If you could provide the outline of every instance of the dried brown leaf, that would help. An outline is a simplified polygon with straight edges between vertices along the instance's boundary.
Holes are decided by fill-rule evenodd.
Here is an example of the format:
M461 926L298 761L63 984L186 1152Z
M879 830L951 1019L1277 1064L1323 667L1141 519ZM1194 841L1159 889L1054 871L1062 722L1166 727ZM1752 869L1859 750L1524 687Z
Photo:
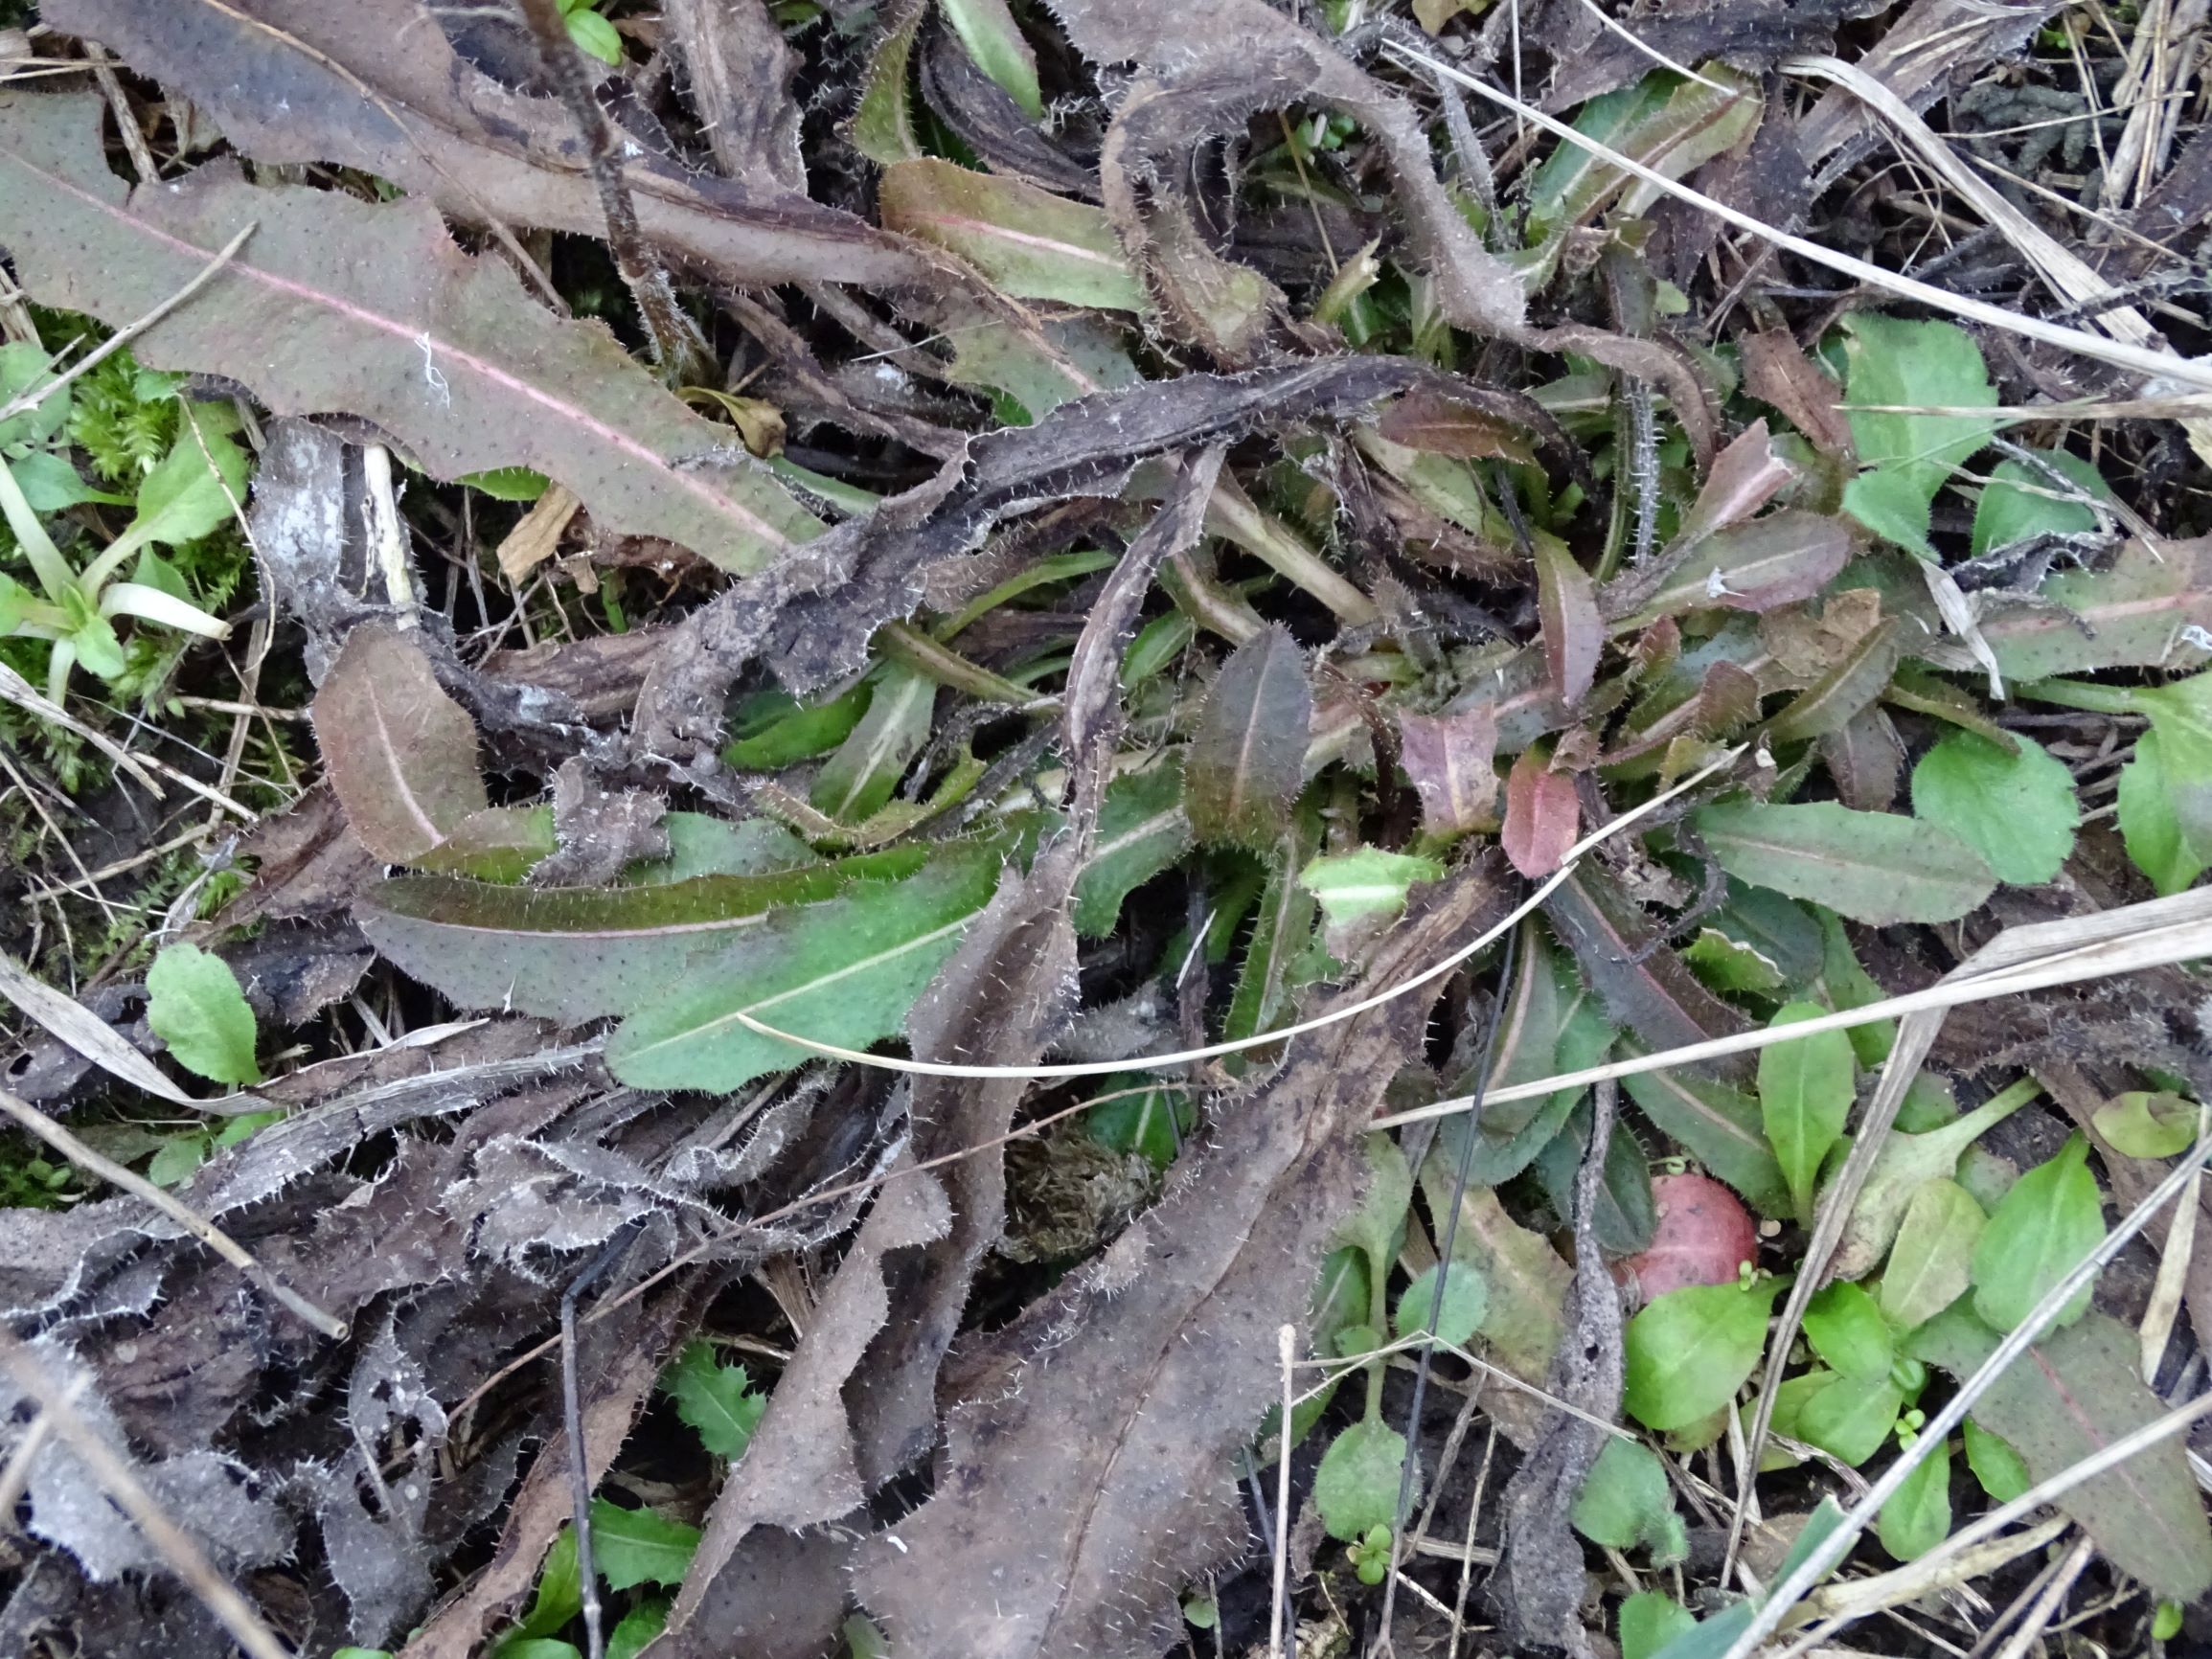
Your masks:
M1795 470L1773 452L1764 418L1747 428L1717 455L1702 489L1683 519L1676 540L1678 547L1693 544L1717 532L1745 521L1795 477Z
M1089 1266L963 1361L936 1497L897 1526L898 1547L879 1537L863 1548L857 1581L862 1600L903 1649L981 1659L1029 1659L1069 1652L1132 1656L1159 1652L1180 1627L1175 1589L1243 1545L1244 1528L1229 1455L1251 1432L1277 1387L1276 1328L1305 1319L1312 1274L1336 1217L1350 1210L1367 1174L1357 1133L1394 1075L1420 1053L1427 998L1409 995L1299 1040L1286 1065L1226 1112L1217 1142L1195 1153L1191 1174ZM1439 886L1369 967L1363 985L1394 984L1423 966L1499 907L1493 872L1478 868Z
M1536 459L1525 431L1516 420L1482 407L1473 396L1452 397L1434 388L1419 387L1390 405L1378 420L1377 428L1389 441L1419 450L1468 459L1499 459L1529 464Z
M1592 580L1562 541L1546 536L1534 543L1543 647L1554 688L1563 710L1574 711L1593 684L1606 639Z
M1422 802L1424 827L1432 833L1455 834L1491 827L1494 823L1498 787L1494 763L1497 739L1494 706L1485 701L1459 712L1429 715L1400 713L1401 760Z
M390 862L407 862L430 851L489 804L478 753L476 729L464 709L444 692L417 640L390 624L371 623L354 629L318 692L313 710L316 736L332 786L355 833L372 853Z

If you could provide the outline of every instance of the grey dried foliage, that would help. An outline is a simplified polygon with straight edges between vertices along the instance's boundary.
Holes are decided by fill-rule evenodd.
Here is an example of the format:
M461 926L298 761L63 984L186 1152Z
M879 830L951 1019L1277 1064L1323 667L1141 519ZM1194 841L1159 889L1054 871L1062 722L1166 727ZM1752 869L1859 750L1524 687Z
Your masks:
M1365 1175L1357 1131L1399 1069L1418 1056L1429 999L1415 993L1296 1041L1282 1069L1230 1103L1214 1140L1192 1153L1168 1193L1099 1258L1011 1326L966 1352L946 1382L952 1393L935 1497L897 1526L901 1549L878 1537L863 1547L855 1584L894 1641L922 1652L999 1656L1161 1651L1180 1626L1175 1599L1182 1586L1247 1547L1230 1455L1251 1432L1276 1389L1275 1329L1302 1320L1313 1272L1334 1217L1349 1212ZM1494 866L1486 862L1441 885L1368 966L1359 989L1396 983L1503 908ZM946 1582L992 1585L991 1596L945 1596Z

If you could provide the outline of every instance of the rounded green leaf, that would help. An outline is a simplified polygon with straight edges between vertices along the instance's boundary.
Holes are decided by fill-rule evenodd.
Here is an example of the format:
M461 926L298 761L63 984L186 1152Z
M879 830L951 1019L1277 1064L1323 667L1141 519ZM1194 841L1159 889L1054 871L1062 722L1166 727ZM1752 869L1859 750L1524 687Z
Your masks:
M581 8L568 13L565 20L572 41L580 50L612 66L620 67L624 57L622 38L610 21L596 11Z
M1808 1341L1827 1365L1845 1376L1865 1380L1886 1377L1896 1358L1896 1345L1889 1326L1871 1293L1854 1283L1838 1282L1824 1288L1808 1304L1802 1324Z
M167 946L156 958L148 974L148 1022L180 1064L210 1080L232 1085L256 1083L262 1079L255 1058L256 1021L229 965L194 945L182 943Z
M1609 1436L1572 1506L1570 1520L1575 1529L1595 1543L1622 1551L1649 1544L1657 1557L1671 1556L1677 1542L1686 1544L1665 1468L1657 1455L1640 1443Z
M1487 1308L1488 1285L1482 1275L1462 1262L1453 1262L1443 1278L1443 1300L1440 1313L1437 1307L1439 1269L1433 1265L1416 1278L1399 1299L1394 1323L1398 1336L1402 1340L1431 1329L1439 1342L1463 1348L1475 1332Z
M1670 1292L1654 1300L1630 1320L1626 1329L1624 1403L1630 1413L1652 1429L1664 1432L1687 1426L1727 1405L1758 1362L1764 1346L1768 1309L1783 1280L1767 1279L1750 1285L1694 1286Z
M1963 1439L1969 1466L1987 1494L1998 1504L2009 1503L2025 1493L2033 1484L2031 1473L2019 1453L2005 1439L1982 1427L1971 1418L1963 1424Z
M2097 1132L2119 1152L2131 1157L2148 1159L2170 1157L2187 1149L2197 1138L2200 1110L2197 1104L2175 1093L2136 1091L2121 1094L2092 1114Z
M1340 1432L1324 1455L1314 1479L1313 1497L1329 1535L1349 1542L1365 1536L1374 1527L1389 1528L1395 1521L1406 1444L1404 1437L1380 1420L1362 1420Z
M2000 880L2017 885L2038 885L2054 879L2071 852L2081 813L2070 771L2031 739L2017 736L2018 753L2010 755L1983 737L1963 730L1944 738L1921 760L1912 776L1912 798L1915 814L1952 832L1981 855Z
M1883 1548L1900 1562L1914 1559L1939 1545L1950 1531L1951 1513L1949 1491L1950 1447L1947 1443L1934 1448L1881 1508L1878 1523L1878 1535Z
M1653 1659L1676 1640L1697 1628L1697 1618L1662 1591L1641 1591L1624 1600L1618 1613L1618 1631L1621 1659Z
M1871 1380L1837 1375L1803 1401L1796 1420L1795 1437L1855 1467L1879 1453L1895 1426L1904 1397L1886 1375Z
M1997 1205L1974 1250L1972 1267L1975 1310L1989 1326L2005 1332L2019 1325L2038 1302L2103 1241L2106 1233L2101 1193L2087 1165L2087 1141L2076 1132L2054 1157L2021 1176ZM2068 1326L2088 1308L2092 1287L2086 1283L2063 1309L2051 1329Z

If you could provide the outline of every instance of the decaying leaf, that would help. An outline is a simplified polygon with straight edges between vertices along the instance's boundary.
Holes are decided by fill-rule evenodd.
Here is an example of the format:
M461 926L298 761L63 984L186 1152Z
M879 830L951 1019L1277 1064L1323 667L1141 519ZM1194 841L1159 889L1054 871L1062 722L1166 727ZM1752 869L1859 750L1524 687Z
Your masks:
M96 94L13 94L0 100L0 216L11 221L10 250L23 284L43 303L87 312L122 328L181 289L247 223L257 226L247 245L194 301L171 312L133 343L142 362L231 375L279 414L343 412L367 418L400 441L424 468L445 479L507 466L526 466L566 484L605 530L666 537L731 570L759 569L821 528L726 432L675 400L598 325L550 318L496 258L463 254L425 199L372 204L339 193L249 186L233 167L214 162L177 182L131 190L107 168L98 138L105 102ZM214 15L214 7L192 0L192 13Z
M442 689L418 641L395 627L372 623L353 631L319 690L314 709L316 734L337 797L356 836L376 857L395 862L410 862L441 844L467 820L490 806L478 757L477 733L466 711Z
M1217 1140L1192 1156L1190 1173L1105 1254L962 1364L937 1495L896 1528L901 1549L879 1539L865 1546L856 1582L863 1602L895 1640L924 1651L988 1656L1155 1652L1180 1625L1175 1587L1243 1543L1243 1523L1228 1454L1253 1427L1276 1389L1275 1328L1304 1318L1311 1278L1335 1217L1350 1208L1365 1169L1356 1132L1399 1067L1418 1052L1425 998L1407 996L1300 1040L1284 1067L1227 1111ZM1391 985L1475 928L1496 902L1492 876L1479 868L1445 884L1391 937L1368 970L1368 982ZM948 1581L999 1585L996 1597L946 1596Z
M1494 706L1483 701L1459 712L1431 715L1402 713L1397 717L1401 741L1401 760L1421 799L1425 827L1434 833L1456 834L1487 827L1494 821L1497 784L1493 760L1497 742Z

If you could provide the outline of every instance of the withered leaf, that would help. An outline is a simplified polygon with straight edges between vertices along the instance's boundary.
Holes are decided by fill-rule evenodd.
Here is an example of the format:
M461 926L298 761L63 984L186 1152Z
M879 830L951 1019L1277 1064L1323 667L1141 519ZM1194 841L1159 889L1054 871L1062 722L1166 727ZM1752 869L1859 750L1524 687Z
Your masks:
M343 7L295 0L59 0L43 18L54 28L98 40L213 116L225 137L257 162L342 165L390 179L459 217L604 236L606 219L571 120L558 99L511 91L457 55L428 9L415 0L349 0ZM857 219L759 178L727 181L692 170L627 134L624 170L645 238L735 284L757 284L821 280L878 286L923 285L941 270L925 253Z
M1301 784L1312 703L1304 652L1280 625L1269 627L1239 648L1224 664L1209 693L1185 760L1185 810L1199 839L1266 849L1279 838L1286 812Z
M132 191L107 168L99 141L105 102L97 94L15 94L0 99L0 216L10 223L10 251L24 285L44 304L88 312L119 328L140 318L185 285L247 223L258 225L247 244L195 300L168 314L133 343L141 363L232 376L279 414L350 413L374 420L439 478L519 464L558 479L581 497L602 528L673 540L732 570L759 569L821 528L756 461L726 443L726 430L689 411L633 361L602 325L551 319L500 261L462 253L426 199L370 204L341 193L249 186L231 164L212 163L180 180Z
M320 688L313 706L314 728L331 782L356 837L377 857L394 862L411 861L437 846L490 801L480 767L476 730L465 710L442 689L421 646L405 632L383 623L369 623L353 630Z
M806 195L806 173L801 152L800 109L789 89L798 62L763 0L666 0L662 15L685 68L703 134L725 176L752 184L764 176L778 189L796 196Z
M1299 1039L1288 1063L1228 1110L1217 1142L1193 1154L1192 1173L1086 1268L963 1361L936 1497L898 1525L899 1549L880 1538L864 1546L856 1581L863 1602L903 1648L984 1659L1037 1659L1068 1652L1132 1656L1164 1650L1180 1625L1175 1588L1243 1544L1244 1529L1229 1454L1251 1431L1277 1388L1276 1328L1305 1319L1311 1280L1335 1218L1353 1208L1367 1167L1357 1134L1398 1069L1419 1054L1428 999L1414 994ZM1402 981L1499 907L1492 872L1479 867L1437 887L1370 965L1361 988ZM947 1585L987 1585L989 1594L947 1593Z
M1209 123L1215 131L1241 126L1253 111L1311 99L1332 104L1366 126L1381 147L1392 170L1398 204L1435 285L1439 307L1453 323L1484 334L1516 333L1522 326L1526 304L1517 276L1485 247L1435 177L1427 138L1412 107L1325 42L1260 0L1214 0L1199 26L1181 0L1048 0L1075 47L1097 63L1133 62L1214 105ZM1178 140L1201 137L1185 114L1171 124Z
M1828 736L1844 728L1849 721L1873 705L1895 672L1900 656L1899 620L1892 617L1867 632L1845 658L1784 708L1767 724L1767 735L1778 743Z
M1605 637L1591 579L1562 542L1548 536L1537 539L1535 549L1543 646L1554 687L1564 709L1572 711L1593 685Z
M1501 459L1529 464L1536 459L1526 434L1518 421L1483 407L1473 396L1448 396L1434 388L1415 388L1383 411L1377 423L1378 430L1390 441L1411 448L1466 459Z
M1694 11L1682 6L1635 20L1632 39L1618 34L1602 34L1589 50L1577 54L1564 67L1543 102L1547 110L1562 110L1650 74L1653 61L1695 62L1717 59L1741 67L1762 69L1793 53L1825 50L1842 21L1881 10L1876 0L1719 0Z
M1855 458L1855 444L1850 426L1837 405L1840 388L1806 355L1793 337L1783 330L1747 333L1741 342L1746 391L1779 411L1823 453L1847 460Z
M1487 827L1494 821L1497 785L1494 761L1497 739L1494 705L1483 701L1457 713L1424 715L1402 711L1398 716L1402 761L1422 802L1424 827L1433 833L1454 834Z

